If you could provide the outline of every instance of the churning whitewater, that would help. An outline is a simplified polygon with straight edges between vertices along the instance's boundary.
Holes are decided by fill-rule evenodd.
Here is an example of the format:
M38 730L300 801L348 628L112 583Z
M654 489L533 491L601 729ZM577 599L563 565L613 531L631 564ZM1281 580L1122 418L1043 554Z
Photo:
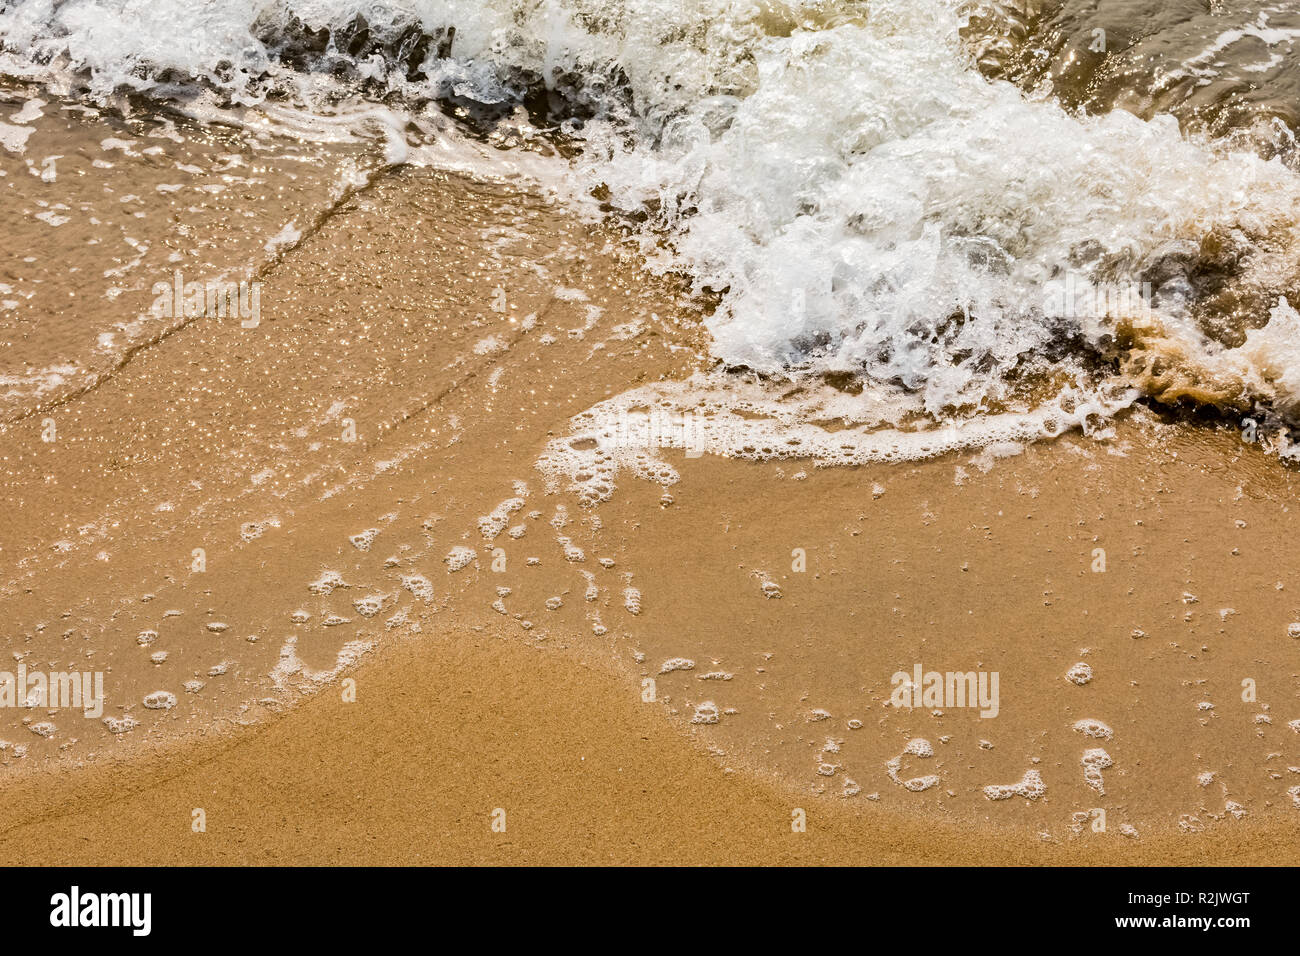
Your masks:
M474 134L567 156L566 180L631 226L652 268L687 273L709 305L707 323L718 365L782 379L854 378L862 392L851 419L947 425L980 416L1017 415L1016 438L1105 414L1141 393L1165 402L1185 400L1288 420L1300 401L1300 178L1273 122L1266 151L1245 135L1215 137L1186 129L1170 114L1066 109L1038 75L1033 92L980 71L970 24L996 20L994 8L951 0L753 3L718 0L475 0L463 3L290 0L195 6L182 0L19 0L0 11L4 72L103 98L131 90L192 111L295 107L327 119L358 98L415 114L433 102L466 122ZM1300 32L1251 22L1237 36L1267 46L1268 61L1293 56ZM389 162L411 161L417 126L387 122Z

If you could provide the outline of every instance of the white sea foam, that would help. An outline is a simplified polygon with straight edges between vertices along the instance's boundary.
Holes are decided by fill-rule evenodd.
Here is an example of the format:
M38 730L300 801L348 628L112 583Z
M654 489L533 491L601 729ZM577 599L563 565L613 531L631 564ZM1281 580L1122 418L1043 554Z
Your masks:
M1144 121L1123 110L1085 117L978 74L961 41L961 0L778 0L760 5L711 0L281 0L275 4L238 0L196 7L185 0L21 0L0 11L4 71L41 77L78 75L100 95L122 88L172 94L174 76L192 76L291 128L327 135L331 117L310 111L337 89L326 68L347 61L353 75L409 104L448 96L509 107L541 83L585 118L566 125L583 147L573 166L577 195L601 186L612 208L649 216L640 234L653 267L683 269L722 298L707 320L715 354L727 363L788 375L791 369L864 373L874 385L867 397L939 420L1001 408L1026 374L1050 374L1079 390L1093 375L1082 354L1111 348L1120 316L1055 314L1044 291L1067 270L1095 292L1160 272L1149 319L1136 334L1141 361L1126 373L1143 388L1164 398L1185 394L1237 404L1261 397L1290 413L1300 405L1295 306L1280 295L1294 286L1300 179L1281 162L1186 139L1170 116ZM1244 286L1276 291L1269 323L1235 348L1210 340L1194 318L1192 276L1203 236L1229 237L1240 247ZM356 62L333 48L317 58L315 73L294 72L277 58L293 17L310 29L341 30L360 14L373 37L393 41L410 25L436 40L418 65L376 55ZM408 142L406 118L394 106L371 102L334 124L345 139L365 128L384 142L385 162L467 162L486 172L493 159L455 145L448 127L411 105L411 116L430 127L423 143ZM954 447L948 438L891 439L865 457L918 457ZM1023 441L1054 431L1034 422L1002 421L985 427ZM271 89L290 93L286 106L266 100ZM227 111L213 96L189 105Z
M1089 737L1106 740L1112 739L1114 733L1111 727L1099 720L1092 718L1086 718L1076 721L1072 729Z
M909 755L924 759L933 757L934 753L933 748L929 741L922 738L914 738L908 742L903 752L886 762L886 773L892 781L910 792L922 792L930 789L940 783L940 777L934 774L905 779L901 778L904 758Z
M679 480L677 470L659 455L660 449L681 449L755 460L806 458L821 466L913 461L946 453L1056 436L1071 428L1087 428L1127 404L1131 396L1112 398L1071 390L1036 408L986 415L932 427L904 424L906 407L882 391L867 397L846 395L830 388L794 390L730 376L700 374L687 381L656 383L608 399L570 420L570 435L550 441L538 463L551 489L569 489L590 505L610 498L620 470L667 486Z
M1019 796L1029 800L1038 800L1046 791L1046 787L1039 771L1031 769L1026 771L1021 780L1016 784L990 785L983 787L983 792L988 799L994 801L1006 800L1014 796Z

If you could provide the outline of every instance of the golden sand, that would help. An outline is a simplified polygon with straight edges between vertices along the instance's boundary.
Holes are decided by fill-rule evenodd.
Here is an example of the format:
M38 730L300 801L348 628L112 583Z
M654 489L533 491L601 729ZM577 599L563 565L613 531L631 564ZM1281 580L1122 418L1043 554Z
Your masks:
M566 435L570 417L637 384L684 377L706 363L698 318L676 282L649 277L612 236L525 190L407 169L346 197L261 271L261 324L205 317L175 324L108 370L5 426L0 602L27 664L107 670L107 715L140 723L121 735L66 709L44 716L57 732L33 736L30 712L7 711L1 844L5 863L1100 863L1294 863L1300 668L1290 550L1294 475L1234 433L1129 414L1107 436L1071 436L999 459L967 453L921 463L820 470L795 460L761 463L665 453L681 476L670 488L623 473L611 501L590 510L533 467L547 439ZM1002 683L996 718L965 707L892 708L892 674L922 670L998 672ZM985 787L1015 785L1031 770L1047 785L1042 794L993 800ZM1080 762L1093 747L1106 750L1100 780ZM169 710L140 704L159 689L178 698ZM1081 719L1105 723L1104 741L1073 729ZM1065 676L1083 662L1093 676L1080 685ZM456 548L475 554L456 570Z

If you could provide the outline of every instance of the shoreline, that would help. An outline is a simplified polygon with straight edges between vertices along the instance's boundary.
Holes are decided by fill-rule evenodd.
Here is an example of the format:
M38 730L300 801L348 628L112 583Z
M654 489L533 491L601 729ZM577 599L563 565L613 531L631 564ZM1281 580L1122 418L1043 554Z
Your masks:
M681 455L624 467L611 498L593 510L534 467L547 439L565 439L571 417L635 386L682 379L702 364L698 319L673 280L648 275L613 237L528 192L436 171L400 170L347 200L266 273L258 327L202 317L143 351L100 384L59 406L57 443L43 442L35 419L2 430L14 453L0 479L14 509L2 519L6 611L23 637L23 659L86 662L107 671L114 714L141 724L122 739L53 714L49 736L7 717L7 734L33 748L0 792L0 852L7 862L194 862L1293 863L1296 813L1285 801L1296 757L1300 644L1285 635L1300 611L1286 589L1297 475L1223 429L1164 424L1140 409L1096 435L850 469ZM959 706L891 709L891 674L998 672L1003 698L994 721ZM1033 772L1047 785L1006 800L990 797ZM261 209L261 225L273 234L296 207ZM227 737L212 729L236 719L256 722ZM1105 809L1113 829L1092 835L1094 811ZM807 833L790 831L793 809L808 811ZM1258 698L1235 700L1243 678L1258 684ZM491 832L493 809L506 809L506 833ZM355 680L357 702L340 699L342 678ZM194 809L203 809L206 833L190 831ZM1104 740L1078 727L1103 722Z
M358 669L359 701L349 706L326 692L264 726L191 751L126 767L87 769L45 780L38 774L0 793L4 818L29 817L0 831L0 861L14 865L172 865L631 864L1114 865L1295 864L1294 830L1279 824L1190 841L1167 837L1134 844L1116 836L1058 846L1008 842L1001 833L883 812L851 811L830 798L800 798L749 774L730 775L661 715L641 706L625 684L597 668L574 667L567 655L481 634L473 646L464 632L442 639L435 659L423 640L394 645ZM394 693L389 704L373 703L386 689L411 681L414 673L431 693ZM791 833L789 812L800 805L807 810L807 833ZM190 832L194 807L206 810L207 833ZM506 833L492 833L492 812L506 808Z

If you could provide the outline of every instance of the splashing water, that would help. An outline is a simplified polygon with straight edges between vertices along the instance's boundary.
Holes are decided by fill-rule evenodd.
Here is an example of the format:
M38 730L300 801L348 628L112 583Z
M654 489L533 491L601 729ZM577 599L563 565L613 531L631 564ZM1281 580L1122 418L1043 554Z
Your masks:
M538 127L578 148L570 166L580 189L630 221L652 268L683 271L718 302L706 319L717 360L783 378L850 374L867 383L862 399L941 423L975 414L1022 412L1067 390L1092 391L1113 406L1132 387L1162 401L1189 399L1243 409L1260 402L1287 416L1300 404L1293 337L1300 294L1300 179L1279 153L1268 157L1231 139L1195 138L1165 113L1070 112L1056 100L980 74L968 38L973 6L951 0L749 3L714 0L493 0L489 2L368 2L333 0L193 4L172 0L23 0L0 12L4 70L105 96L123 88L169 99L213 97L226 104L255 105L285 99L325 113L339 97L339 78L371 100L438 103L471 117ZM1260 30L1254 40L1283 53L1295 39L1287 29Z

